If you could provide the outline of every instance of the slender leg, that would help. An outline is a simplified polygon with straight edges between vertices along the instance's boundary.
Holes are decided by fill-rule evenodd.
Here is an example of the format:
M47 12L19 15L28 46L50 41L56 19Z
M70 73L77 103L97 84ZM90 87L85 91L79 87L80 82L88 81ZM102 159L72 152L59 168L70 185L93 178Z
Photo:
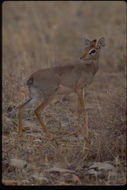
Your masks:
M23 104L18 107L19 111L18 112L18 122L19 120L18 129L18 135L21 136L22 134L22 111L23 107L30 103L32 99L30 99Z
M78 101L78 129L79 133L81 133L81 129L80 122L82 111L81 110L81 106L79 100Z
M45 124L44 124L43 120L40 115L42 110L46 107L53 98L55 96L50 96L52 97L48 98L39 105L35 110L35 115L36 113L37 118L39 121L41 125L44 132L46 133L47 137L51 137L52 136L48 131Z
M84 102L83 89L78 89L76 92L78 96L78 100L80 107L79 106L80 110L80 113L78 110L79 114L78 112L79 116L78 120L79 119L80 121L80 116L82 112L83 116L83 120L85 128L85 133L87 138L88 136L88 127L86 123L85 114L85 106ZM79 124L79 128L80 130L80 126Z
M83 105L82 100L82 95L83 97L82 93L83 95L83 90L81 89L80 89L76 90L76 91L78 98L78 130L81 134L81 128L80 123L81 115L83 111L83 107L82 103Z

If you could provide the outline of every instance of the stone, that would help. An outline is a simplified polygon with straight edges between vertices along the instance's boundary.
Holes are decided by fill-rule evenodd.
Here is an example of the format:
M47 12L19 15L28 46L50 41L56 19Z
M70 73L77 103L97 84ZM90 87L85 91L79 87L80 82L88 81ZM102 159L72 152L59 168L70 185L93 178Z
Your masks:
M22 169L27 167L27 162L25 160L15 159L11 159L10 162L10 166L16 167L17 168Z

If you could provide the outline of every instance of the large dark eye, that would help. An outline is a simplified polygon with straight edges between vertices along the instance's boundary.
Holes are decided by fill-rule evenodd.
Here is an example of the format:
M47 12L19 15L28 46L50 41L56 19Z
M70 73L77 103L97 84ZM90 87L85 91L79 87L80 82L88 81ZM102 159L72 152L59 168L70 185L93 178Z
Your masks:
M90 50L89 52L90 56L91 54L95 54L96 50L94 49L92 50Z

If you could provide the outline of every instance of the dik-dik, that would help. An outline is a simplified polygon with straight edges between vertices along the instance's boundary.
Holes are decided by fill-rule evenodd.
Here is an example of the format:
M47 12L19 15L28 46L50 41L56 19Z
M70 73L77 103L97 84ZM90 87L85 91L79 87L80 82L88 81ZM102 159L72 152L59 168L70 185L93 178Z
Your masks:
M63 66L58 66L45 69L41 69L31 75L27 82L27 85L30 93L30 97L28 101L23 104L19 106L18 118L19 122L19 135L23 134L22 133L22 109L32 104L37 104L35 103L41 102L39 106L38 105L34 111L41 125L43 130L48 137L52 136L51 135L48 131L44 122L40 115L42 110L58 95L61 94L71 93L73 92L77 94L78 100L78 128L80 132L81 130L80 122L81 114L83 114L84 122L84 127L85 125L85 108L83 92L92 82L99 68L99 59L100 51L103 46L105 46L105 40L102 36L98 41L96 39L91 41L87 39L85 39L85 49L83 55L81 56L79 61L75 64L70 64ZM86 133L88 132L87 130Z

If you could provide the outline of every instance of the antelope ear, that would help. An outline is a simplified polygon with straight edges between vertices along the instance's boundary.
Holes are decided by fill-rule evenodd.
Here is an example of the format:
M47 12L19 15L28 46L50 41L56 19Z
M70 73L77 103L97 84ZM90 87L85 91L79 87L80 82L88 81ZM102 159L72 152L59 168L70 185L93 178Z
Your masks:
M90 47L90 40L89 40L85 38L84 37L84 42L86 47Z
M100 48L105 46L105 41L104 37L102 37L98 40L97 47Z

